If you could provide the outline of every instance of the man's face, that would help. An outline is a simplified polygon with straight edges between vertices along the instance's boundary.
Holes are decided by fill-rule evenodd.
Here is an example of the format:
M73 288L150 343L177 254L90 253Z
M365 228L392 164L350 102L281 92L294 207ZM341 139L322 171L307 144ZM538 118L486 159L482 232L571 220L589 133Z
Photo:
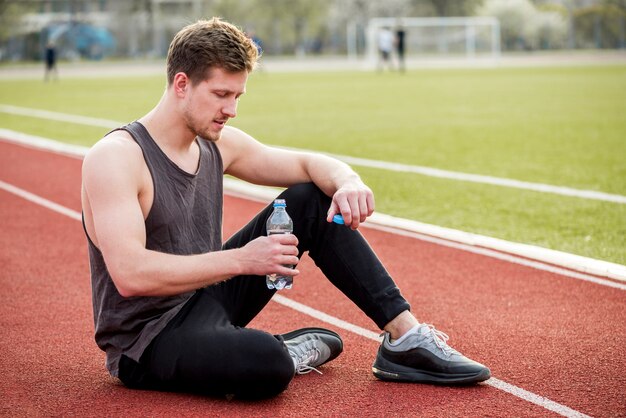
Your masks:
M210 77L195 85L189 84L183 103L183 117L188 128L198 136L214 142L220 139L222 130L229 119L236 117L238 100L245 91L248 75L246 71L233 73L225 71L220 68L213 68L210 73Z

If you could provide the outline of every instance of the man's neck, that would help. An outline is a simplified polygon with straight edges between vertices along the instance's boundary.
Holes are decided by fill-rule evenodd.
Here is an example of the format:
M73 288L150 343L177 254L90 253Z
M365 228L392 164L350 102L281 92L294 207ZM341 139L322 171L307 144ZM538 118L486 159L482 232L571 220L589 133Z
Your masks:
M156 143L163 149L167 149L177 153L185 153L193 146L196 135L186 126L184 121L180 116L177 110L168 105L167 101L164 97L150 112L138 120L138 121L144 125Z
M166 101L162 99L156 107L138 121L143 124L155 142L168 157L172 161L183 170L192 174L196 172L199 166L199 149L195 139L196 135L188 128L176 110L167 106Z

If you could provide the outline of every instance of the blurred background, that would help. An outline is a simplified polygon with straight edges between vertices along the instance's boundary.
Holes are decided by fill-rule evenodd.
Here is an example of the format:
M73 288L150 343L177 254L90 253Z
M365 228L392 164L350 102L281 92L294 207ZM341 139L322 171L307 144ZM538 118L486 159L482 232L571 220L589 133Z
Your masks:
M238 25L259 43L265 56L344 56L357 59L374 57L375 30L384 27L396 28L403 27L406 33L406 55L497 54L512 51L528 51L590 49L626 49L626 0L301 0L0 0L0 62L35 61L43 59L47 45L53 44L60 60L100 60L105 58L134 59L161 58L165 56L171 38L182 26L203 17L220 16ZM480 20L491 16L493 20Z
M0 129L8 137L26 134L89 147L110 130L148 112L164 91L164 59L171 39L184 25L217 15L239 26L264 49L258 72L248 83L250 93L240 102L236 126L267 144L328 153L353 165L376 194L378 212L433 225L557 250L626 265L626 117L626 0L0 0ZM611 195L593 199L458 179L457 173L485 176ZM450 171L452 177L425 174L424 168ZM58 57L60 77L54 64Z

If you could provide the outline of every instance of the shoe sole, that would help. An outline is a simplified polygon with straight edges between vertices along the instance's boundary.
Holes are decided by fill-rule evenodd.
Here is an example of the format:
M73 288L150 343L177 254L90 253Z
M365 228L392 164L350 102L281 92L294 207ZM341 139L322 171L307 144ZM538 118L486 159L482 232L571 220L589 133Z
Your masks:
M332 331L323 328L309 327L292 331L285 334L281 334L284 340L288 340L293 339L303 334L312 333L322 334L334 337L339 341L340 347L338 351L330 356L328 360L322 364L324 364L338 357L343 351L343 341L340 336L340 335Z
M378 358L372 367L373 374L378 378L385 381L424 383L447 385L463 385L477 383L487 380L491 377L490 369L486 368L475 373L461 374L452 374L438 373L417 369L408 368L388 362L384 359Z

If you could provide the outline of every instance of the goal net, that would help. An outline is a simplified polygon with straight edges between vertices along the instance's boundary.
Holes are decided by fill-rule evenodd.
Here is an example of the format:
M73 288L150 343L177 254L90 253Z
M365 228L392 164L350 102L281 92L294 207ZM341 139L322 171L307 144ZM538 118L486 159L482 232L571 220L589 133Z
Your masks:
M404 31L405 57L409 59L413 57L457 58L462 57L470 59L489 57L497 59L500 55L500 25L498 19L491 17L448 17L444 18L374 18L369 20L366 32L366 55L369 62L373 63L378 60L378 38L382 30L389 29L395 36L400 27Z

